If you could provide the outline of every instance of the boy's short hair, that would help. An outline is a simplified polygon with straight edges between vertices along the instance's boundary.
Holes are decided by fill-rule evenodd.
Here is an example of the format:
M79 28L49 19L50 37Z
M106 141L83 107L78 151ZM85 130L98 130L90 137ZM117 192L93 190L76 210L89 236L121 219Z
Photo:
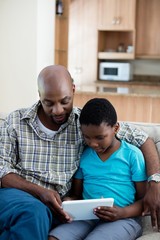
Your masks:
M82 109L80 117L80 124L88 125L90 124L99 126L102 122L104 122L108 124L110 126L112 126L117 123L117 114L115 109L113 106L107 99L103 98L93 98L86 103Z

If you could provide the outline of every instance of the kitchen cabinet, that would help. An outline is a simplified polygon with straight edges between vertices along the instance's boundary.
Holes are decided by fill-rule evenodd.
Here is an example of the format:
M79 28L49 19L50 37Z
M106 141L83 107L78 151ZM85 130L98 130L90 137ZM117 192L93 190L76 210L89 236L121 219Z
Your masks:
M92 84L92 82L96 80L97 68L97 13L97 8L98 0L78 0L74 1L71 1L70 6L70 12L69 21L70 25L69 32L69 41L68 68L74 80L77 89L80 89L82 85L88 84L86 85Z
M136 34L135 30L136 0L111 0L113 1L107 0L100 0L98 7L98 66L101 61L110 60L129 60L135 58L135 34ZM132 46L132 51L127 51L128 46ZM123 50L119 52L120 46L123 46Z
M134 59L135 57L135 31L111 31L106 30L102 31L98 31L98 60L117 60L117 59L121 60ZM118 49L121 44L123 45L124 50L122 51L118 51ZM128 46L132 46L132 51L127 52L127 48Z
M160 33L159 29L160 17L160 1L158 0L138 0L137 3L137 8L136 13L137 11L136 22L136 58L153 59L160 59Z
M69 8L70 0L64 0L63 3L63 14L61 15L57 15L56 13L55 22L55 64L59 64L64 66L67 67L68 65L68 39L69 21Z
M113 1L107 0L101 0L97 2L99 2L98 11L98 29L101 30L134 30L135 28L135 14L136 0L111 0Z
M125 94L105 92L101 93L81 92L77 92L74 97L74 105L76 106L83 107L85 103L89 100L93 98L106 98L110 101L111 101L117 111L118 119L120 121L146 122L155 123L156 123L160 122L160 114L157 114L157 109L159 109L160 101L160 95L138 94Z

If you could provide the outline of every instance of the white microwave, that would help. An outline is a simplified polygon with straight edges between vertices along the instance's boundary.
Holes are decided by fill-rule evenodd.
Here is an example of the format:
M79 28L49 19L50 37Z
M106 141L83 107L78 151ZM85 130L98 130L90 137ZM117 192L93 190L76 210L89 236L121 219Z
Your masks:
M132 72L132 65L130 63L116 62L101 62L99 66L99 79L102 80L106 80L123 81L127 81L131 80L133 75Z

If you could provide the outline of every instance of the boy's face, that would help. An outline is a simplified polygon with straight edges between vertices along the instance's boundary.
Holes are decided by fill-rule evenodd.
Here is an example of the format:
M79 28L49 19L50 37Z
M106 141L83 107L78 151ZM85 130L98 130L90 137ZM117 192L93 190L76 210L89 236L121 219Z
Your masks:
M116 124L112 127L107 125L107 123L103 122L99 126L90 124L88 125L81 125L81 129L86 143L89 147L93 148L97 153L103 153L108 149L110 149L113 145L116 138L115 139L115 135L119 127L119 125L118 123Z

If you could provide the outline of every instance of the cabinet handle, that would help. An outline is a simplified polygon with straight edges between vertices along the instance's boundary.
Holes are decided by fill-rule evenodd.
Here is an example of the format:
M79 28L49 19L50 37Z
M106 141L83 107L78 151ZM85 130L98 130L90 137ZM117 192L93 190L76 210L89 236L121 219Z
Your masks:
M74 73L77 74L81 74L83 70L82 67L75 67L74 69Z
M112 21L112 25L115 25L117 21L116 17L114 17Z
M121 22L121 18L119 16L116 20L116 24L119 25Z

